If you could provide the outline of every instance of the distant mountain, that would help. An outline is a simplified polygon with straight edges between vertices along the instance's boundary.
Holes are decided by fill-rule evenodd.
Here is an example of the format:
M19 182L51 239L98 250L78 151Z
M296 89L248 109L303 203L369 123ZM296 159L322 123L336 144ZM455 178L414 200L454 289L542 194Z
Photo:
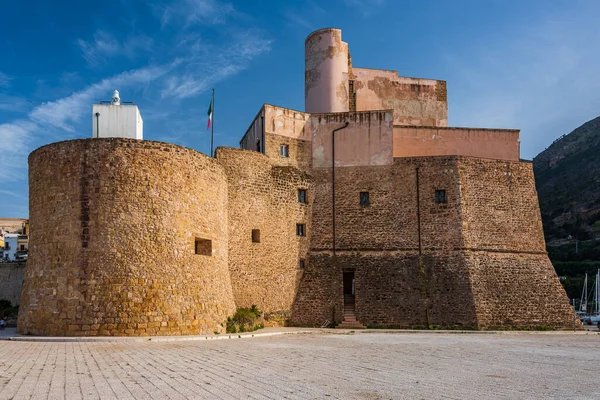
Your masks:
M600 237L600 116L582 125L567 135L563 136L534 158L533 165L535 176L546 240L549 245L561 245L577 239L581 241Z

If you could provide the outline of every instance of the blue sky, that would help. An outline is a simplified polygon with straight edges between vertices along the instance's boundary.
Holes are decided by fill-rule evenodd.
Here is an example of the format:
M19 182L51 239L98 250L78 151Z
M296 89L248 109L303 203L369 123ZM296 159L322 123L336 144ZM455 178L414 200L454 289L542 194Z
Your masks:
M400 75L448 80L449 124L455 126L521 128L521 157L531 159L558 137L600 114L600 54L598 47L600 36L600 1L506 0L390 0L272 1L180 0L176 1L108 0L100 2L54 0L20 1L0 0L0 203L0 217L27 217L27 154L39 146L61 140L91 137L91 104L110 99L113 89L119 89L122 100L138 103L144 120L144 139L167 141L209 153L210 136L205 127L211 87L215 87L215 144L238 147L238 142L263 102L303 110L304 39L312 30L333 26L343 29L343 39L349 43L354 66L398 70Z

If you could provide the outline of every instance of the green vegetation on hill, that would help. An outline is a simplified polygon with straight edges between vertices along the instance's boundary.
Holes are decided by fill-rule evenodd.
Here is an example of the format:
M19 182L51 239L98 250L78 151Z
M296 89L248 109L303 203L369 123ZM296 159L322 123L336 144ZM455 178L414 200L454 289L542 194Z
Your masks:
M558 275L564 278L562 282L570 298L580 298L585 274L594 276L600 265L600 116L584 124L567 135L560 138L533 159L533 165L548 253Z

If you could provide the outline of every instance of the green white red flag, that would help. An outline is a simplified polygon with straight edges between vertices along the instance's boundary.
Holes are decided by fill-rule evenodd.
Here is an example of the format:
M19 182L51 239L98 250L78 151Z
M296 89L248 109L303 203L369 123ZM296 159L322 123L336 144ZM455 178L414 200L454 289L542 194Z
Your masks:
M208 122L207 129L210 129L213 117L213 103L214 99L211 99L211 102L209 106L208 113Z

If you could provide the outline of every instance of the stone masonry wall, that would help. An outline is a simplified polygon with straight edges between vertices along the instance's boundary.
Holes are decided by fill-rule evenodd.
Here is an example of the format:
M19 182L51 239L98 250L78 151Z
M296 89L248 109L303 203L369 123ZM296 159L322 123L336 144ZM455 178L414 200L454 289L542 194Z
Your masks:
M265 149L267 157L271 158L271 164L279 166L290 166L298 168L305 171L309 171L311 166L312 156L312 143L307 140L297 139L281 135L265 133L266 148ZM287 145L288 147L289 157L280 157L280 145Z
M541 219L532 166L530 162L514 162L461 158L459 166L462 204L463 230L465 241L465 260L472 278L479 325L486 327L521 326L548 326L559 328L579 326L579 321L575 315L564 290L546 253Z
M545 252L540 251L539 212L535 210L537 199L528 164L458 157L396 158L392 166L354 167L336 167L336 259L332 257L331 168L313 169L316 199L313 208L314 226L308 265L301 282L294 306L293 324L319 326L327 319L339 323L343 318L343 270L355 270L356 319L366 325L407 327L432 325L474 328L550 326L557 328L573 327L573 313ZM359 205L360 191L369 191L370 205ZM435 190L445 190L446 202L435 203ZM512 183L503 182L508 167ZM417 168L419 177L419 201L417 206ZM502 238L493 239L494 232ZM476 242L482 236L486 241Z
M9 300L13 306L20 304L20 300L26 263L0 263L0 299Z
M353 67L352 71L354 78L354 87L356 94L356 111L394 109L394 125L441 126L448 126L448 118L447 86L445 81L417 78L399 77L397 71Z
M298 324L321 325L326 318L341 323L343 306L343 271L349 269L355 272L356 311L358 320L367 325L405 327L436 325L472 327L476 325L475 313L468 271L454 250L463 246L460 231L460 197L457 158L448 157L435 159L394 159L394 165L363 167L336 167L336 260L332 258L331 168L313 169L316 199L313 208L313 219L321 222L314 225L311 241L310 262L302 281L294 308L293 322ZM434 201L436 189L446 189L447 202L439 205ZM370 205L361 205L359 195L363 191L369 192ZM417 168L419 176L419 214L417 210ZM421 221L421 258L419 258L419 217Z
M299 264L299 259L305 259L309 245L309 236L296 237L296 223L305 223L305 230L308 236L312 228L310 216L313 199L312 183L309 175L292 166L273 166L268 157L256 152L226 148L218 148L216 153L217 161L225 168L229 181L229 266L236 305L240 307L249 307L256 304L263 312L280 314L288 318L300 278L303 272ZM298 189L307 189L308 203L298 203ZM259 242L253 242L252 230L259 230Z
M189 149L158 142L111 138L76 140L56 143L37 149L29 157L30 185L30 247L17 330L25 334L54 335L172 335L211 333L222 329L227 318L235 309L228 271L228 246L227 183L223 170L215 160ZM195 254L195 238L212 240L212 248L207 255Z

